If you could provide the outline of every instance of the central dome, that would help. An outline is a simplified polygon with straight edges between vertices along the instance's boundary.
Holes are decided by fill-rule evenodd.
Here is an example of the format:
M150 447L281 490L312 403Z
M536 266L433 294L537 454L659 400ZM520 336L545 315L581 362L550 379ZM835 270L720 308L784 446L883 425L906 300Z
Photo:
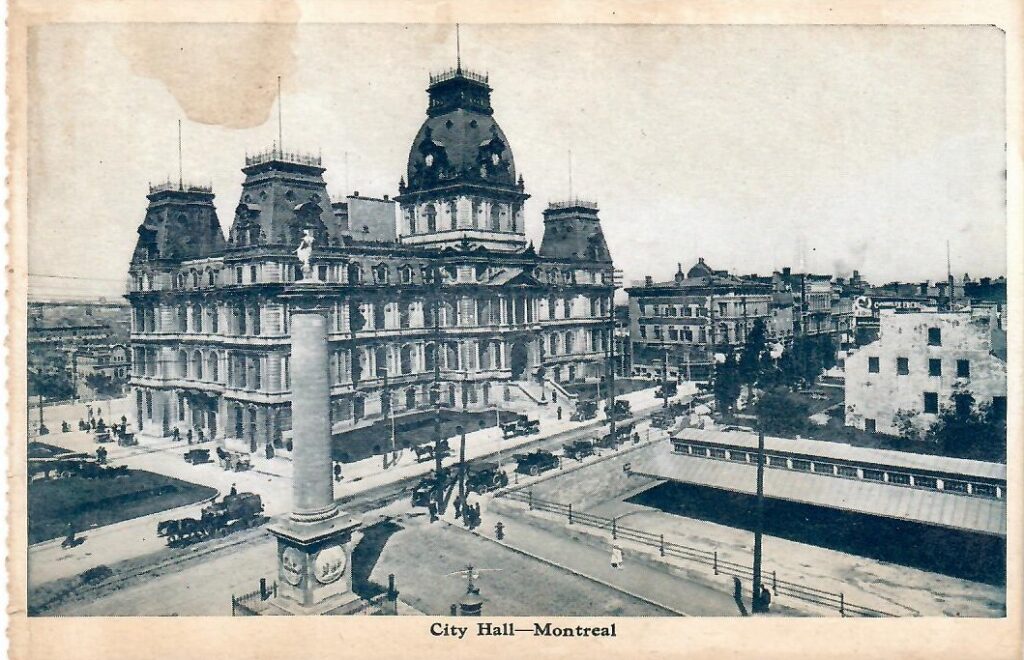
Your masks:
M407 170L409 191L426 190L465 182L514 189L516 182L514 161L507 139L495 120L490 105L490 89L484 76L459 69L430 78L428 117L414 139L409 155Z

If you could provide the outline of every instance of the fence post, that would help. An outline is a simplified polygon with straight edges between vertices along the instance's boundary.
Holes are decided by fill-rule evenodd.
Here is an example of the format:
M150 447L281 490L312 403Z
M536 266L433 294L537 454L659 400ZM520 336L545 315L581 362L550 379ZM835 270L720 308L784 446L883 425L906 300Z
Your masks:
M660 534L660 544L659 546L660 556L664 557L665 555L665 551L664 534Z
M612 517L612 534L613 540L616 540L617 538L616 519Z
M533 510L534 506L533 505L533 492L532 487L528 492L528 494L529 510Z
M844 599L844 595L841 591L839 595L840 598L839 609L841 616L845 617Z
M267 600L268 596L267 586L267 582L266 578L260 578L260 586L259 591L261 600Z
M773 594L777 596L777 579L776 572L774 569L772 572L772 588Z
M568 524L572 525L573 523L572 506L571 502L569 505L568 503Z
M715 550L713 556L713 564L714 574L718 576L718 563L717 550Z

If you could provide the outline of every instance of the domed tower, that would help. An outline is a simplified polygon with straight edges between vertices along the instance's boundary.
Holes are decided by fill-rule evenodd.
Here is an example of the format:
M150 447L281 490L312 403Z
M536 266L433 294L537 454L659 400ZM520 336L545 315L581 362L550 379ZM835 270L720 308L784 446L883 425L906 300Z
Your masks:
M467 241L493 250L514 251L525 247L523 204L526 199L522 177L517 175L508 140L494 119L487 77L460 68L429 77L427 118L414 139L408 159L407 177L402 180L396 200L401 204L400 240L404 243L438 248Z

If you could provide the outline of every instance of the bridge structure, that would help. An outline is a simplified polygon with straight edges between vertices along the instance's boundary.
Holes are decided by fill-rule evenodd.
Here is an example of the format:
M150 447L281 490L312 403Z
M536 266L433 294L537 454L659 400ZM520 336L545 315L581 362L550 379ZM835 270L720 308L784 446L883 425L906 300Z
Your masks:
M860 447L825 441L765 437L764 497L1005 539L1007 524L1006 465L951 457ZM757 435L749 432L683 429L629 466L631 472L650 477L748 495L756 495Z

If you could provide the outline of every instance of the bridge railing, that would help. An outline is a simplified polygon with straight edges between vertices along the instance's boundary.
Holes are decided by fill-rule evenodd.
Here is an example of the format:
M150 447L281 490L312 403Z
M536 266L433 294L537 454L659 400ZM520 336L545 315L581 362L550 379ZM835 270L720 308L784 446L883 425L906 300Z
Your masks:
M535 497L531 488L501 492L496 497L526 503L530 510L544 511L566 517L568 524L580 524L610 533L612 538L635 542L650 547L658 548L661 557L674 557L709 567L714 573L752 580L754 574L752 567L720 558L717 551L689 546L666 539L664 535L622 525L615 519L573 510L573 505ZM762 583L769 587L774 595L783 595L838 611L841 616L894 617L900 615L848 602L842 592L832 592L815 588L804 584L779 579L775 570L762 569Z

